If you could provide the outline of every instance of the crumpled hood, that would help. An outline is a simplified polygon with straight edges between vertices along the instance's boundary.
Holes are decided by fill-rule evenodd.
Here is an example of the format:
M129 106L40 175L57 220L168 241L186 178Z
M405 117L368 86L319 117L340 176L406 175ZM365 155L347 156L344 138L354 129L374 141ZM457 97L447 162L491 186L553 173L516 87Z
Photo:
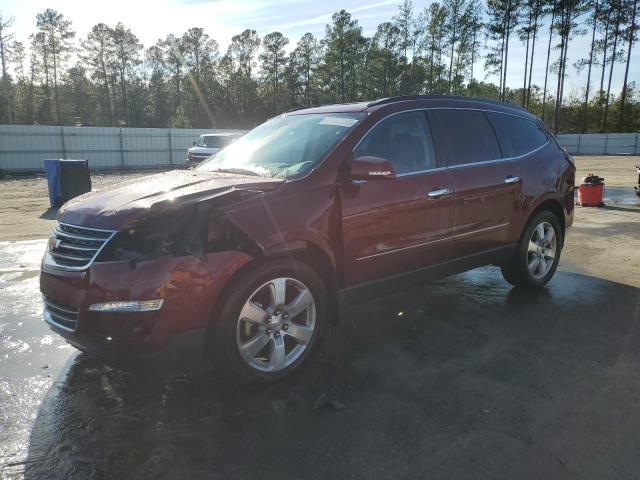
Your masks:
M114 229L122 229L134 226L141 220L195 203L228 195L239 190L250 190L265 191L277 188L285 180L214 172L198 172L186 170L177 170L143 177L120 183L102 190L93 191L70 200L59 211L58 218L61 222L93 228Z

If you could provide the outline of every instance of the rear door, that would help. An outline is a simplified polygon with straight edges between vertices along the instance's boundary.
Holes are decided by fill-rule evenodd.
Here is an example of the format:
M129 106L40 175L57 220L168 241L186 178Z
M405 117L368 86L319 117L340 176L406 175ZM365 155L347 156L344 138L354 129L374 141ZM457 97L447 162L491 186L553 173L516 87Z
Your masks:
M348 182L340 186L345 272L347 287L419 269L426 266L444 261L450 257L452 228L452 188L448 170L445 166L440 164L424 111L412 111L392 115L381 121L366 134L354 151L354 158L361 156L373 156L385 158L392 162L397 178Z
M495 249L506 245L513 241L510 231L510 225L516 214L521 190L521 170L517 159L507 158L503 155L493 127L485 113L480 110L454 109L438 109L431 112L432 118L437 119L448 144L448 160L454 191L454 210L453 231L455 238L455 256L459 258Z

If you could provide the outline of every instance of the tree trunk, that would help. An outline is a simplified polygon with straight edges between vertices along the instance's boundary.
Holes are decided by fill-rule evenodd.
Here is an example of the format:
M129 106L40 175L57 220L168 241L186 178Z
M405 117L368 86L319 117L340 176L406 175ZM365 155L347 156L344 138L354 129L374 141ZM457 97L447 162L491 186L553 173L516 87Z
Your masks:
M278 114L277 113L277 98L278 76L278 59L277 54L274 59L274 80L273 91L274 111L274 115Z
M557 87L556 94L556 100L554 120L554 130L556 134L559 130L559 120L562 103L565 70L566 54L569 34L568 27L570 23L570 11L563 11L561 13L561 21L560 19L561 27L560 32L561 38L559 62Z
M553 23L555 20L556 15L555 4L553 6L553 10L551 14L551 22L549 25L549 43L547 46L547 65L544 70L544 87L542 91L542 120L544 120L545 115L546 111L547 99L547 82L549 79L549 60L551 57L551 41L553 38Z
M526 109L526 101L527 81L529 54L530 40L532 21L533 12L530 10L529 16L529 20L527 30L526 49L525 58L524 75L524 79L522 95L522 107Z
M32 124L34 120L33 115L33 100L34 96L35 76L35 63L34 54L32 50L30 61L29 83L27 91L26 116L27 124Z
M634 0L631 22L629 29L627 58L625 68L625 72L622 90L618 124L618 131L623 132L623 115L626 98L628 77L629 67L635 31L635 20L638 0Z
M310 63L308 60L305 67L306 74L305 75L305 92L304 97L305 105L308 106L310 102L309 101L309 94L310 72Z
M11 85L9 77L7 70L6 60L7 54L6 50L2 31L4 26L0 24L0 58L2 70L2 74L1 78L2 82L3 90L5 90L6 96L7 119L9 124L13 124L12 117L12 100Z
M345 74L344 59L344 55L341 55L340 64L340 89L341 101L344 102L346 101L345 94Z
M56 112L56 122L59 126L61 124L60 115L60 107L58 91L57 78L57 58L55 42L55 37L53 33L51 33L52 54L53 70L54 93L54 97Z
M434 44L432 43L430 50L430 67L429 88L429 93L433 93L433 85L434 63L435 58L434 51Z
M449 93L451 93L452 87L452 76L454 57L454 51L456 40L456 34L455 21L454 24L454 28L452 32L452 38L451 51L450 60L449 71L448 80L449 86L448 84Z
M587 80L586 88L584 105L583 107L582 124L580 132L584 134L586 126L588 109L588 102L590 90L590 82L592 69L594 48L593 47L595 41L595 37L597 25L597 20L599 5L598 0L596 0L592 33L592 39L590 51L589 60Z
M504 80L502 84L502 96L501 100L505 102L506 96L506 82L508 62L508 54L510 37L511 31L510 32L511 24L509 18L508 20L506 32L505 46L504 63L503 76L504 74Z
M603 120L602 132L606 133L607 128L609 105L610 94L613 70L616 62L616 54L617 44L619 36L619 30L622 6L618 3L618 11L616 16L616 20L614 34L614 41L612 49L612 54L610 60L611 64L610 66L608 82L606 95L605 100L605 107L604 111Z
M502 100L503 79L504 59L505 34L503 32L501 40L500 60L499 77L500 77L499 82L499 99Z
M529 66L529 74L527 90L526 97L526 108L529 109L530 105L531 87L532 79L532 75L534 60L536 40L537 36L538 25L538 21L540 13L540 2L538 1L535 6L534 19L533 36L532 43L531 60Z
M112 112L111 101L111 97L108 82L108 78L105 61L104 40L101 40L100 49L100 65L103 83L104 88L106 93L107 105L107 112L109 121L111 125L114 125L114 118Z
M126 125L129 126L129 122L127 110L126 97L126 86L125 73L124 68L120 70L121 92L121 102L122 116L124 120Z
M470 81L470 83L473 83L474 79L474 67L475 57L477 38L477 28L474 28L473 35L472 34L471 56Z
M604 87L604 80L606 68L607 58L608 44L608 40L609 36L608 36L610 20L610 9L607 13L606 18L604 38L603 55L602 67L600 85L599 91L603 93Z

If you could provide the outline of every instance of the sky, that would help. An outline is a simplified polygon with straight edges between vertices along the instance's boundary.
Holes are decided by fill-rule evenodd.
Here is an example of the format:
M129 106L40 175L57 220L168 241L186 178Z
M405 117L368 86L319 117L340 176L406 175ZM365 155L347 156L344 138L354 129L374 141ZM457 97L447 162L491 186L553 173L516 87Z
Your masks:
M36 29L35 15L49 7L63 13L71 22L78 38L84 38L94 24L102 22L113 26L120 21L133 31L146 48L170 33L180 35L189 28L196 26L204 28L208 34L219 42L221 52L225 51L232 36L248 28L255 29L261 37L273 31L279 30L290 39L290 49L306 31L322 37L333 13L341 9L346 9L359 21L365 35L373 35L378 24L390 20L396 13L400 0L170 0L142 1L138 0L0 0L0 12L5 18L15 16L14 30L17 39L27 42L28 35ZM522 85L525 53L525 46L515 38L511 43L508 62L507 86L516 88ZM536 45L533 78L533 83L543 86L548 29L544 27ZM590 43L590 34L571 40L568 54L570 65L588 54ZM581 94L586 81L586 70L579 74L573 68L569 71L565 91L568 95ZM640 48L636 45L636 54L632 58L628 81L640 81ZM623 81L624 64L620 63L614 67L612 88L615 93L619 92ZM485 77L484 65L481 61L474 66L474 74L477 79L497 82L497 77ZM432 0L413 0L415 10L420 11L430 4Z

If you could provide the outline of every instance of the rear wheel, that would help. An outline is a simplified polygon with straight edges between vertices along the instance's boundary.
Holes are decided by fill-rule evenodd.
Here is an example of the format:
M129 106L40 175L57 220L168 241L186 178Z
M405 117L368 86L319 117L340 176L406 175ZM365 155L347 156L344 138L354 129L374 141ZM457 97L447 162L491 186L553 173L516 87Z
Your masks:
M275 260L246 272L236 279L228 290L230 292L221 309L214 328L212 341L218 361L225 373L233 379L247 382L268 382L284 377L299 367L314 349L327 324L327 298L325 284L312 269L303 263L287 260Z
M551 211L543 211L538 213L530 220L525 229L515 255L511 262L501 265L502 274L506 281L517 287L539 288L547 284L553 276L557 268L563 243L562 232L558 218Z

